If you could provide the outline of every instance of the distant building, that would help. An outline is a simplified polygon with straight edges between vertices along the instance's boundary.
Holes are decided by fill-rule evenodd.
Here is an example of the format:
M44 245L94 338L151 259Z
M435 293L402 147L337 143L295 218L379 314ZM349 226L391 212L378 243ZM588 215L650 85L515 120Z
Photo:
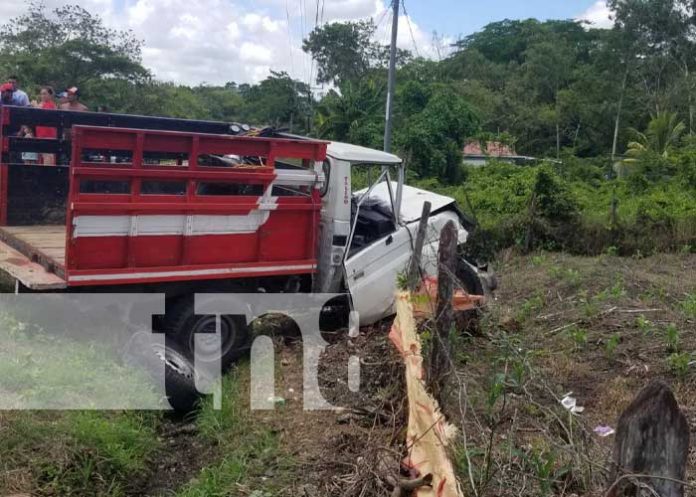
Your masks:
M490 141L484 144L485 148L482 148L480 140L469 140L465 145L463 152L463 164L471 166L484 166L488 160L493 159L514 164L527 164L537 160L533 157L517 155L513 147L500 142Z

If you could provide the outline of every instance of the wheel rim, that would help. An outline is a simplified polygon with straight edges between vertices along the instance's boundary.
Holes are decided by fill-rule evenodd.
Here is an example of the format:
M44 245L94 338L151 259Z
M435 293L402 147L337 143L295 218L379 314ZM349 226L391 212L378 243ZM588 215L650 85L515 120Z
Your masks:
M188 360L178 353L170 348L168 348L159 344L153 344L152 347L155 355L166 364L164 365L182 376L190 379L195 377L195 371Z
M221 358L227 355L233 347L236 340L236 329L233 323L228 319L221 318L220 323L220 349L218 350L215 337L216 325L216 320L215 316L205 316L198 320L194 325L189 340L189 350L194 351L197 357L204 361L213 361ZM200 336L196 341L196 335Z

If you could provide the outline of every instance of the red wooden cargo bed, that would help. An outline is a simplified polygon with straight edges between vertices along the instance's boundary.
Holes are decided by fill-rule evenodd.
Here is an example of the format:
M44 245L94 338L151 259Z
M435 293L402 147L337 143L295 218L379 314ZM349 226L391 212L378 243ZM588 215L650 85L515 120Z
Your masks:
M293 158L304 165L304 171L318 171L315 165L325 159L326 142L316 141L73 125L70 167L0 163L0 267L32 288L43 289L70 286L118 284L313 273L316 269L316 241L321 203L314 174L309 174L307 184L293 189L283 188L283 171L275 167L277 159ZM41 207L43 200L39 186L48 176L58 177L55 191L63 191L65 210L57 225L55 201L47 217ZM13 198L13 188L29 190L23 197ZM22 216L22 212L37 212L41 215ZM37 196L32 199L31 189L36 186ZM37 171L31 177L28 167ZM43 217L54 218L47 224Z

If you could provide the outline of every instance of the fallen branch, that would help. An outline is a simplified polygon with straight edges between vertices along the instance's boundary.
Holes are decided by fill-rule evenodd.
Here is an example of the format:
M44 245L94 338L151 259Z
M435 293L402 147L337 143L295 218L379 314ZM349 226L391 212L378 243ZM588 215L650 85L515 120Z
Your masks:
M669 481L681 484L687 487L696 488L696 485L687 481L669 477L645 474L624 474L615 480L606 492L604 497L613 497L618 486L622 481L627 480L650 479L655 479Z
M409 480L403 479L399 480L398 484L394 488L391 497L406 497L412 491L425 486L432 486L432 482L433 478L432 474L428 474L420 478Z
M661 312L665 311L665 309L659 308L650 308L646 309L621 309L616 312L625 313L635 313L654 312Z

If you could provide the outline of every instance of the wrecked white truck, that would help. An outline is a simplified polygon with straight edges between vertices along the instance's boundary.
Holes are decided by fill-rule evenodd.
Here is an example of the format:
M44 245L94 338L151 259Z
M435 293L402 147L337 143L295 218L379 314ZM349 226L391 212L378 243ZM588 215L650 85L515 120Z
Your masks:
M435 274L438 237L447 220L455 221L463 245L472 226L451 198L404 185L404 163L394 155L342 143L332 143L226 123L122 115L40 110L7 106L2 109L0 180L0 269L16 281L16 292L104 292L161 293L166 295L166 315L154 323L189 356L194 352L197 334L215 331L216 317L194 314L194 293L308 292L342 294L345 298L331 305L357 311L360 324L370 324L393 313L397 277L408 266L424 201L432 204L423 254L424 271ZM247 322L237 316L223 316L220 323L221 348L196 351L196 356L229 365L250 342ZM468 292L482 295L489 281L485 270L461 258L459 272ZM14 131L20 125L57 127L59 140L19 138ZM377 172L366 188L353 192L353 178L366 168ZM55 157L45 165L22 160L26 151Z

